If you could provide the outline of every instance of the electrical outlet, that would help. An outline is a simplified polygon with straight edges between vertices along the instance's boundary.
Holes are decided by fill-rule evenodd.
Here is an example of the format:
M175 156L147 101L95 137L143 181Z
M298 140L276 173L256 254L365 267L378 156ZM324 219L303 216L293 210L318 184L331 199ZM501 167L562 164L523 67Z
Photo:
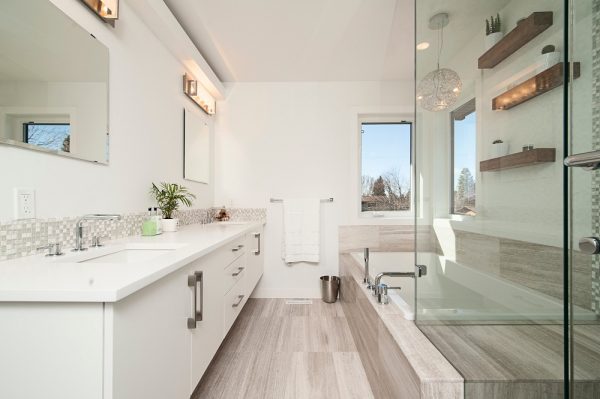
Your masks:
M15 219L30 219L35 218L35 190L31 188L14 188L15 197L15 201L14 214Z

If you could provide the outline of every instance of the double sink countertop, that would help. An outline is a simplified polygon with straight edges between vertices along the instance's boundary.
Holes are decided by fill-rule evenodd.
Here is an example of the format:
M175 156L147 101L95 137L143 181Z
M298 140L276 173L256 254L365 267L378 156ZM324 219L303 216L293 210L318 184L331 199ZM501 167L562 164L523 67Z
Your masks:
M69 247L64 249L66 255L49 257L38 255L0 262L0 301L9 302L116 302L222 246L265 224L263 220L249 222L220 222L202 225L198 224L184 226L178 231L150 237L133 236L107 242L105 246L80 252L71 252Z

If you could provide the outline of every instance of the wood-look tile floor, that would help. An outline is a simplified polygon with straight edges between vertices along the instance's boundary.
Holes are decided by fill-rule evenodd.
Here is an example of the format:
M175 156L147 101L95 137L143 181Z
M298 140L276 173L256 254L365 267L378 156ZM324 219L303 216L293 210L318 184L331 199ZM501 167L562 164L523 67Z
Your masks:
M242 399L289 399L348 398L365 399L374 398L340 303L328 304L314 298L313 304L287 304L285 299L250 299L228 334L193 395L192 399Z

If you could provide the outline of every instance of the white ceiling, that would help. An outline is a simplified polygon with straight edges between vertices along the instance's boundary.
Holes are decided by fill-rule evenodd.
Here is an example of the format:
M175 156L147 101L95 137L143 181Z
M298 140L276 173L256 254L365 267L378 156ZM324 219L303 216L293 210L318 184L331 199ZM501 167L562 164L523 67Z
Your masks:
M414 47L413 0L245 0L164 0L167 5L221 80L227 82L314 81L370 81L413 79Z

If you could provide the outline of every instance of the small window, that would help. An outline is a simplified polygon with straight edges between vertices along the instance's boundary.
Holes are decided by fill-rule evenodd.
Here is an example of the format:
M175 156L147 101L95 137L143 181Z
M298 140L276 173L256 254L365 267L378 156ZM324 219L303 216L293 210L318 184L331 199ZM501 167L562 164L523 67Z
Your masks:
M38 146L43 148L65 152L70 152L70 124L66 123L41 123L30 122L26 123L23 123L23 142Z
M475 98L455 110L451 114L451 138L452 144L451 163L451 208L450 213L454 214L472 216L476 216L476 167L477 163L476 148L476 121Z
M370 212L381 215L385 212L411 211L411 181L412 161L411 157L412 133L412 126L410 122L400 121L402 122L361 122L361 213Z

